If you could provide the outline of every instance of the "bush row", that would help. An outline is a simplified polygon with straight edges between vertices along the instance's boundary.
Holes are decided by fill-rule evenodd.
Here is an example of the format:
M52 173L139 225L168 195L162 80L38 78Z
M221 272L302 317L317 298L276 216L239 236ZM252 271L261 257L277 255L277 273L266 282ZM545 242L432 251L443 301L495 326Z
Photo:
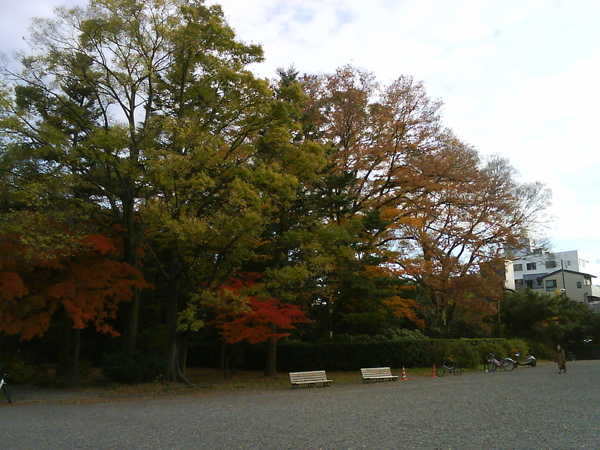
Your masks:
M479 368L488 353L494 353L497 357L512 356L518 351L524 356L531 351L539 359L550 359L554 357L553 349L536 343L528 344L523 340L495 339L430 339L426 338L408 339L355 339L343 338L339 340L328 340L315 343L292 341L279 342L277 350L277 370L283 372L325 369L332 371L352 371L362 367L389 366L393 368L429 367L433 364L439 365L444 361L455 361L463 368ZM161 355L138 354L130 358L117 354L103 356L102 373L107 380L125 383L136 383L158 380L164 373L165 367ZM266 345L257 345L239 344L227 347L228 369L264 370L266 363ZM35 382L41 369L22 354L2 355L3 369L11 374L12 380L20 383ZM188 356L188 366L193 367L220 367L222 344L210 344L198 344L191 349ZM579 347L566 349L574 352L579 359L600 359L600 346L593 344L584 344Z
M277 349L277 367L279 371L330 370L348 371L363 367L391 366L396 368L403 367L425 367L451 360L466 368L480 367L487 353L494 353L497 357L512 356L518 351L523 355L529 352L528 344L520 340L494 339L400 339L362 342L336 341L311 343L303 342L280 342ZM231 356L230 366L239 369L260 370L265 367L266 346L238 345L228 351ZM220 359L220 348L215 345L202 345L194 349L190 359L193 365L204 366L218 366Z

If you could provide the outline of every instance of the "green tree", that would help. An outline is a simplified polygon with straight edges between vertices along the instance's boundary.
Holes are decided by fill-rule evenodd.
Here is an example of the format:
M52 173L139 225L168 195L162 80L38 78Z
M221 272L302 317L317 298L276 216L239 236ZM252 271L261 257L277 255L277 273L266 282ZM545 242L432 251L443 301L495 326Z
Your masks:
M157 261L165 278L165 300L167 315L167 379L184 379L177 356L181 352L177 329L179 313L199 287L211 288L227 278L241 257L252 248L251 238L262 221L259 211L260 198L252 185L256 170L250 164L253 142L266 119L264 111L270 95L266 82L256 78L245 68L247 64L262 60L262 52L259 47L245 45L234 40L233 31L225 24L218 8L209 9L196 6L181 7L184 24L170 35L172 49L172 64L164 71L155 87L159 115L153 118L156 135L155 141L147 152L147 180L152 187L141 215L152 230L148 241L163 258Z
M19 147L28 149L27 159L39 162L48 178L58 179L67 189L57 198L84 205L92 216L110 215L120 225L124 244L124 260L133 266L138 267L145 224L139 210L144 203L152 202L151 210L161 201L166 230L186 216L180 212L193 198L196 210L189 217L220 208L220 195L236 182L236 169L248 159L249 153L243 144L257 129L266 85L243 68L248 64L262 60L262 51L258 46L246 45L235 40L233 31L226 25L220 6L205 6L202 0L153 0L141 3L135 0L92 0L87 8L57 9L55 19L34 21L31 53L22 58L23 72L10 74L14 109L6 129L18 136ZM170 286L166 304L169 336L168 354L173 354L177 306L177 281L182 271L177 267L180 252L177 248L166 265ZM135 349L140 299L139 293L131 304L123 344L124 352L131 355ZM173 167L194 160L192 165L179 173ZM159 172L163 166L171 179Z
M501 318L502 324L507 337L518 337L546 344L552 347L559 343L564 343L570 341L581 341L593 320L594 314L587 305L573 301L562 295L553 295L539 292L529 289L512 292L506 292L502 303Z

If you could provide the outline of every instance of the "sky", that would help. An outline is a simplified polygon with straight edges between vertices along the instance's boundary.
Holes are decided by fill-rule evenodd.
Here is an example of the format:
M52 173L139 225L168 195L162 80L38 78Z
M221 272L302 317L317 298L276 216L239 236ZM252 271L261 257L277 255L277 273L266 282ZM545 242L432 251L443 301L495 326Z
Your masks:
M544 230L555 251L580 250L591 262L589 273L599 276L594 284L600 284L600 58L600 0L222 0L209 2L222 5L226 19L241 41L263 45L266 62L251 67L259 76L273 78L277 68L295 67L300 73L332 73L336 68L349 64L369 70L383 83L388 83L403 74L423 82L429 96L444 101L443 122L462 140L474 146L483 155L499 155L507 158L518 173L520 182L542 181L553 192L550 213L554 220ZM86 5L86 0L0 0L0 52L10 55L14 50L27 48L22 37L28 35L29 17L50 17L55 6Z

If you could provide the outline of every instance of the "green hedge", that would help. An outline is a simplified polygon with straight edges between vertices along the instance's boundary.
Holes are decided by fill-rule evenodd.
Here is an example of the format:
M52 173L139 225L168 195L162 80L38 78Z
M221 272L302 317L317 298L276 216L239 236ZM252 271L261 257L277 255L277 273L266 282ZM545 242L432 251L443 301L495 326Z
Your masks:
M480 367L487 353L494 353L497 357L514 356L514 351L518 350L524 355L529 351L526 342L516 340L496 339L398 339L388 340L357 342L342 341L344 342L328 341L313 343L289 341L279 343L277 350L277 369L282 372L311 370L350 371L363 367L389 366L396 368L427 367L433 364L441 364L444 359L456 361L464 368L473 368ZM236 349L236 369L260 370L265 368L266 347L262 345L238 345ZM219 345L204 344L195 348L191 359L200 366L218 367Z

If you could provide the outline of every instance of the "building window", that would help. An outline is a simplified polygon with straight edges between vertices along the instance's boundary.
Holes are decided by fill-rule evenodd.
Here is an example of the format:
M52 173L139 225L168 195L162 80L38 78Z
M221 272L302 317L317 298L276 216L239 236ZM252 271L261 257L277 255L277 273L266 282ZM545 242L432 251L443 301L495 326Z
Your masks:
M527 263L527 270L536 270L537 266L536 267L536 263Z
M546 261L545 264L546 268L556 268L557 266L557 265L556 261L552 260L550 261Z
M523 265L521 264L515 264L514 263L513 268L515 272L520 271L524 270L523 269Z
M521 279L516 279L515 281L515 285L517 289L522 288L523 288L524 284L523 280Z
M526 288L531 289L533 289L533 281L531 280L525 280L526 286Z
M555 280L547 280L545 281L546 291L554 291L557 287L557 281Z
M579 281L577 283L577 288L581 289L582 287L582 283L583 282Z
M591 286L592 282L591 284L591 278L584 278L584 282L586 286Z

